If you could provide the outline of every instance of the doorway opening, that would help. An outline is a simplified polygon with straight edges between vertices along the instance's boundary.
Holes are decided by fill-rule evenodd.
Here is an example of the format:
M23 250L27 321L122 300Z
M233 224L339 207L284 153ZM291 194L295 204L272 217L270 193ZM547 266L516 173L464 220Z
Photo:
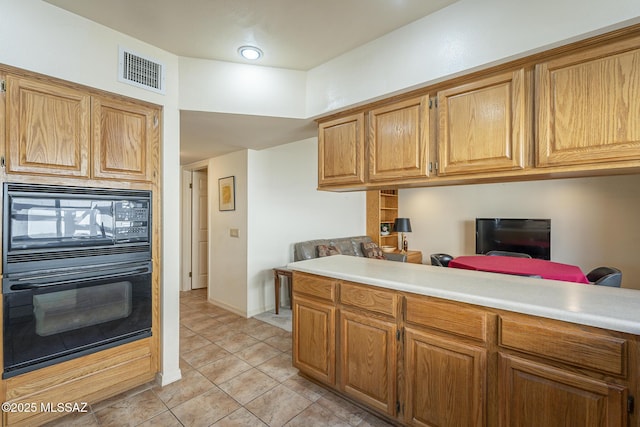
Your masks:
M183 250L182 259L182 290L200 289L208 287L208 264L209 254L208 229L209 217L208 194L208 172L206 167L198 170L183 170L183 211L182 232L183 236L182 243Z

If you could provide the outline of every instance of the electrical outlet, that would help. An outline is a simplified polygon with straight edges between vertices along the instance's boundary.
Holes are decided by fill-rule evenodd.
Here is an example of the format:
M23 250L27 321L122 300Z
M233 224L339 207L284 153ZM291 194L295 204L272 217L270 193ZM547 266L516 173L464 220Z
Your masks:
M235 228L231 228L230 231L230 237L234 237L238 238L239 236L239 229Z

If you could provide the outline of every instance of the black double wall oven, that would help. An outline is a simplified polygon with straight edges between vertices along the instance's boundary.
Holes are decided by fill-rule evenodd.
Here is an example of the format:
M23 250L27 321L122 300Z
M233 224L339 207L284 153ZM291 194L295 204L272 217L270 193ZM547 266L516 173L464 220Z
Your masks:
M5 183L3 189L3 345L4 351L3 379L150 336L152 323L152 288L151 235L152 203L150 191Z

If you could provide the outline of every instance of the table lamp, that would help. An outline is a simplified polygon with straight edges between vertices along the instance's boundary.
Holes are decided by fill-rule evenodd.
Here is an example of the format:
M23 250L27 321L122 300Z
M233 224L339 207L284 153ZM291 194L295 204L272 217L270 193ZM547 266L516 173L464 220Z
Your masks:
M408 248L408 244L406 239L405 232L411 232L411 226L409 218L396 218L394 222L394 230L401 233L402 241L402 247L401 252L405 253Z

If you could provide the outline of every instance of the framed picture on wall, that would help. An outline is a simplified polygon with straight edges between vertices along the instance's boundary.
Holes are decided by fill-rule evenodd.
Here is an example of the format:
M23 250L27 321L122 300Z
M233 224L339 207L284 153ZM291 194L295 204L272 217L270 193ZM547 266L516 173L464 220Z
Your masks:
M235 176L228 176L230 177L219 178L219 211L231 211L235 210Z

